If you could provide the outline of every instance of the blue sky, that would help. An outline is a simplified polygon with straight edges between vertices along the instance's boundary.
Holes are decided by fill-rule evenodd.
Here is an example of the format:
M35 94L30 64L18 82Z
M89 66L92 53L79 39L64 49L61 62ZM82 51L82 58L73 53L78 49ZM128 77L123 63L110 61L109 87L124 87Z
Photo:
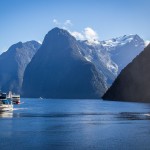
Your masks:
M11 45L20 41L24 42L26 41L33 40L42 41L46 33L54 27L57 26L66 28L72 32L77 31L75 32L83 33L87 27L94 30L100 40L104 40L123 35L128 34L137 34L141 36L145 40L150 40L150 31L149 33L150 25L149 17L150 11L149 7L150 5L150 0L0 0L0 52L7 50ZM69 20L68 22L65 20Z

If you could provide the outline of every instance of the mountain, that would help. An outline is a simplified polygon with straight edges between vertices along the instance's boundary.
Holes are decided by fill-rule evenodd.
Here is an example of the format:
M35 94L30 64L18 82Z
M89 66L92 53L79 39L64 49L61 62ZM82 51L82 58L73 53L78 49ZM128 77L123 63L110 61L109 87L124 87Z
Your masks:
M24 71L26 67L31 60L34 55L37 51L40 46L40 45L38 42L34 41L29 41L24 43L20 42L13 45L5 52L0 55L0 90L7 92L11 90L12 91L16 93L20 93L21 86L22 86Z
M99 72L104 76L105 82L107 82L107 86L110 86L115 79L117 75L118 68L117 64L114 63L111 59L109 55L109 54L104 47L100 44L89 43L88 41L79 41L79 43L81 47L80 52L84 58L88 61L93 63L96 67Z
M145 44L144 40L137 35L126 35L119 37L104 41L99 41L92 43L88 41L79 41L80 44L82 48L81 51L81 53L85 59L86 59L94 64L99 72L104 76L106 83L107 81L107 86L109 87L113 82L122 69L129 63L144 49L145 45Z
M87 61L81 54L80 51L81 47L73 36L71 36L66 30L55 28L48 32L48 33L45 37L43 43L38 51L35 55L32 60L27 67L25 71L22 90L22 97L33 97L56 98L70 98L74 99L83 98L89 98L91 99L96 98L100 98L106 90L106 88L104 80L103 75L100 74L92 63Z
M73 49L73 53L77 53L78 51L77 58L80 56L81 59L85 61L86 59L86 63L91 63L95 66L97 71L99 72L101 80L103 80L104 86L105 84L105 89L111 86L117 76L124 67L129 63L143 50L145 46L145 42L137 35L126 35L119 37L108 40L102 41L93 41L95 42L87 41L77 41L73 42L72 46L70 46L70 42L66 43L66 45L62 48L66 50L66 47L70 47ZM35 41L28 41L30 42L22 43L20 42L10 47L9 50L4 53L0 55L0 90L8 92L10 90L14 91L12 92L20 93L21 86L22 86L24 71L26 67L29 63L39 47L40 47L40 44ZM60 57L55 54L56 59ZM49 62L54 64L57 62ZM64 41L63 37L62 39L61 37L62 42ZM70 39L70 35L68 36L69 38L67 39ZM106 90L99 90L101 91L105 91ZM104 93L103 92L100 94L102 95ZM60 40L60 44L62 44L61 42ZM57 41L56 37L55 40ZM54 39L53 42L55 42ZM8 60L10 61L5 61ZM48 59L47 62L49 61Z
M144 51L139 54L128 66L123 69L117 78L114 83L106 93L103 97L103 99L115 100L132 101L146 102L150 102L150 93L149 88L150 90L150 58L150 45L148 45L144 50Z
M141 38L136 34L134 35L126 35L116 38L111 39L109 40L103 41L101 42L104 47L105 47L108 52L110 56L112 61L117 64L118 68L118 75L122 69L127 66L127 64L131 62L145 47L145 43L143 39Z

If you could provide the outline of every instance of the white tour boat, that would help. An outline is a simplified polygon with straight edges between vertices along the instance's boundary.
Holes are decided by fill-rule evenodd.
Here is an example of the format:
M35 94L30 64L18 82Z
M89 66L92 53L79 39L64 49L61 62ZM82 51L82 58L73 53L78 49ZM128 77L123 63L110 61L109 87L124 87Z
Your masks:
M13 110L13 105L11 100L9 99L7 99L7 94L5 93L1 93L0 91L0 111L8 111Z
M7 97L9 99L11 99L12 103L15 104L20 104L20 95L16 94L12 94L12 92L10 90Z

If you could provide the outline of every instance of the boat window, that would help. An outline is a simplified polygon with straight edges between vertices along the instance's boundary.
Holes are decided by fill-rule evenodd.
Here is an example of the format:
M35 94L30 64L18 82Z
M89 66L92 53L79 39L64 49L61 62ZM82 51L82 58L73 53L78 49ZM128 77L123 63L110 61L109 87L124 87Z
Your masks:
M4 104L8 104L7 100L2 100L3 105Z
M7 100L3 100L2 99L1 104L11 104L11 101L6 99Z

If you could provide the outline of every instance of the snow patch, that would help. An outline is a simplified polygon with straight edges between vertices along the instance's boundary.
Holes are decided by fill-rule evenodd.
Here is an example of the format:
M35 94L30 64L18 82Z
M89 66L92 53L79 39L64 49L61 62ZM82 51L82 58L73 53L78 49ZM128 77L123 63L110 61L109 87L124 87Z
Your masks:
M150 42L149 40L146 40L145 43L145 47L148 46L148 45Z

